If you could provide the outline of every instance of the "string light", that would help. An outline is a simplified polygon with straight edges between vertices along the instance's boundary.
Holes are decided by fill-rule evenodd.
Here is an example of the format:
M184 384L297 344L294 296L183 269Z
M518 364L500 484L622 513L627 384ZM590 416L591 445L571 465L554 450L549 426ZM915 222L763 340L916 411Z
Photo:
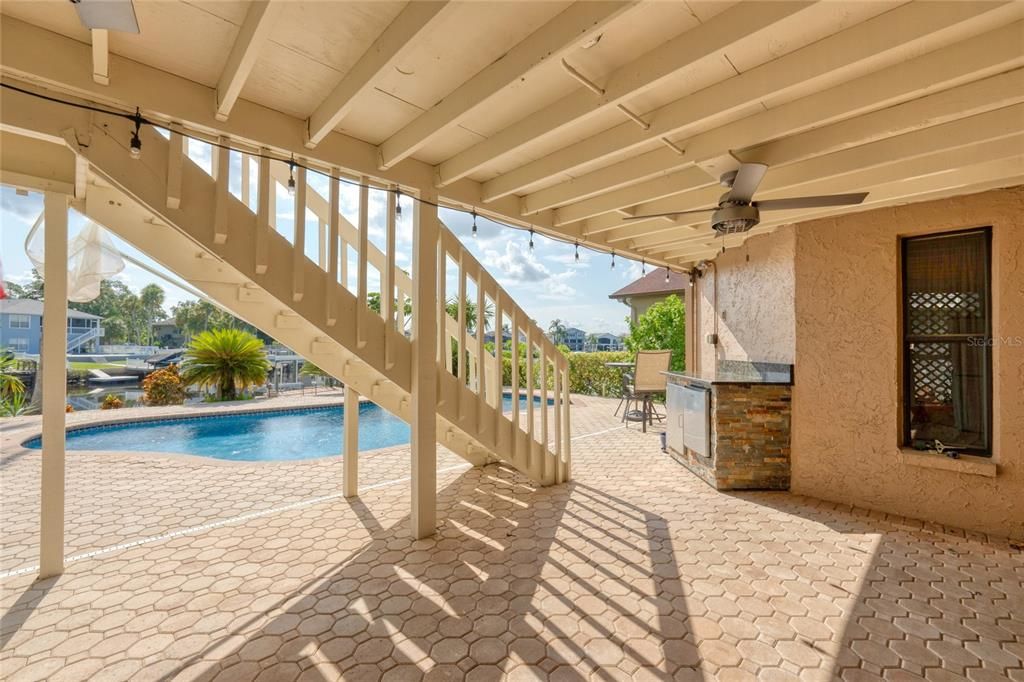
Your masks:
M641 273L642 275L646 275L646 266L645 259L642 259L641 264Z
M668 267L666 267L665 270L665 283L668 284L670 283L670 271Z
M472 215L472 235L475 239L477 236L478 229L477 226L477 214L474 208L471 213Z
M574 246L575 250L574 257L576 263L578 263L580 260L579 250L579 246L578 242L575 242Z
M137 108L133 119L135 126L130 142L130 156L134 159L139 159L141 156L142 143L139 135L143 120L139 109Z
M285 162L289 164L288 190L293 196L295 190L294 169L299 168L354 187L363 187L376 190L381 188L342 177L336 177L328 172L296 162L293 154L290 160L276 154L259 152L248 149L233 147L227 144L202 137L180 128L171 128L169 125L149 120L141 115L141 110L137 107L134 113L120 111L99 105L73 101L47 95L7 83L0 83L0 87L39 99L71 107L129 120L133 122L135 127L130 142L130 153L133 158L140 158L142 145L140 137L141 125L148 125L181 135L182 137L215 147L247 155L253 158L261 158L277 162ZM401 203L402 193L399 188L382 190L394 192L396 197L395 217L401 218L402 212ZM434 207L465 212L465 210L443 205L429 200L413 196L413 200ZM577 240L574 244L574 260L579 263L579 244ZM499 224L512 229L523 229L512 224L495 220ZM546 235L551 239L565 243L569 241L557 235ZM615 251L611 250L611 268L615 269ZM532 251L534 229L530 228L530 244ZM471 212L475 221L476 212L474 207ZM670 276L666 267L666 282Z

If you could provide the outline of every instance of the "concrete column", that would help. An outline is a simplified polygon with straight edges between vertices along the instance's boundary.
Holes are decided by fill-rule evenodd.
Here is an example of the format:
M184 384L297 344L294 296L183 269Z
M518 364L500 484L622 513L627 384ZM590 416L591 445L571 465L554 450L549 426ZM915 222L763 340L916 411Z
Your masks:
M345 497L353 497L358 495L358 434L359 412L359 394L347 383L344 390L344 439L343 462L343 493Z
M44 207L45 235L45 256L44 275L45 289L44 312L44 328L41 353L42 375L42 447L40 525L40 579L62 574L64 567L65 441L67 311L67 264L68 254L67 231L67 213L68 197L62 194L46 192Z
M411 431L412 459L411 524L414 537L418 539L434 535L436 528L436 492L437 466L436 433L437 341L441 319L436 312L439 235L437 208L417 201L414 205L413 278L414 295L412 357L412 408ZM424 199L436 202L436 192L430 191L420 195Z

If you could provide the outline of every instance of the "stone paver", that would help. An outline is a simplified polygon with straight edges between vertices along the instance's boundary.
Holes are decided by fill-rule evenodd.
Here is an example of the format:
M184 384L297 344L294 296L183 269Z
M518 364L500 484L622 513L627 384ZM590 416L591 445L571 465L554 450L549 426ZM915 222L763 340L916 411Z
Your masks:
M0 678L14 680L73 679L324 680L545 680L799 680L1024 679L1024 553L1008 542L782 493L718 494L658 451L657 434L626 430L610 415L616 402L579 396L574 407L574 482L541 490L499 464L471 470L443 449L439 457L439 532L435 538L413 542L408 535L408 448L368 453L360 462L365 492L353 501L339 497L341 459L269 464L219 464L197 459L122 453L68 453L68 553L105 552L71 562L60 578L37 582L29 572L0 580ZM35 562L39 454L12 447L26 425L7 423L0 466L3 541L0 570L9 571ZM119 544L150 537L150 543L118 549ZM213 524L178 536L176 530Z

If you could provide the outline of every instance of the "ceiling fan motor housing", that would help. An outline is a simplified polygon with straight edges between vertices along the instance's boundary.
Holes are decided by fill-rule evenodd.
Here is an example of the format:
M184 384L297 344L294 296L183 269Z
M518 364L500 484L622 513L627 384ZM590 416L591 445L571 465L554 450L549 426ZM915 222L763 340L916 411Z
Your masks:
M752 205L742 204L740 205L728 205L722 206L712 214L712 227L718 233L723 235L747 232L759 223L759 210Z

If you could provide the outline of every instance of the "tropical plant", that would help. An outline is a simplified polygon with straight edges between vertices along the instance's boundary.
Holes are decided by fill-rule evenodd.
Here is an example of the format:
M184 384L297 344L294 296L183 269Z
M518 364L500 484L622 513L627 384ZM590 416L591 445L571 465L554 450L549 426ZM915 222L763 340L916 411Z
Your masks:
M19 377L14 374L17 365L17 361L12 353L6 352L0 355L0 396L6 396L14 394L24 394L25 390L25 386Z
M181 377L186 384L194 384L202 388L215 388L217 400L234 400L239 397L239 393L250 387L264 383L271 366L264 351L262 342L250 333L237 329L226 328L203 332L194 337L185 353L185 359L182 365Z
M203 332L213 329L222 329L227 328L245 331L262 339L260 332L253 326L206 301L186 301L173 307L171 311L175 323L185 336L190 339Z
M564 344L567 340L567 327L561 319L556 318L551 321L548 328L548 334L552 341L555 345Z
M123 407L124 404L122 400L113 394L107 394L104 398L100 406L101 410L119 409Z
M177 365L172 364L167 367L153 371L146 376L143 381L144 396L142 401L149 405L154 406L179 405L183 403L186 397L186 388L181 378Z
M29 412L30 404L24 391L17 393L13 393L0 398L0 415L10 417L15 417Z
M684 369L685 361L685 307L679 297L673 294L662 301L654 304L634 323L630 321L630 332L625 341L628 350L634 353L641 350L672 350L671 370L680 371Z

